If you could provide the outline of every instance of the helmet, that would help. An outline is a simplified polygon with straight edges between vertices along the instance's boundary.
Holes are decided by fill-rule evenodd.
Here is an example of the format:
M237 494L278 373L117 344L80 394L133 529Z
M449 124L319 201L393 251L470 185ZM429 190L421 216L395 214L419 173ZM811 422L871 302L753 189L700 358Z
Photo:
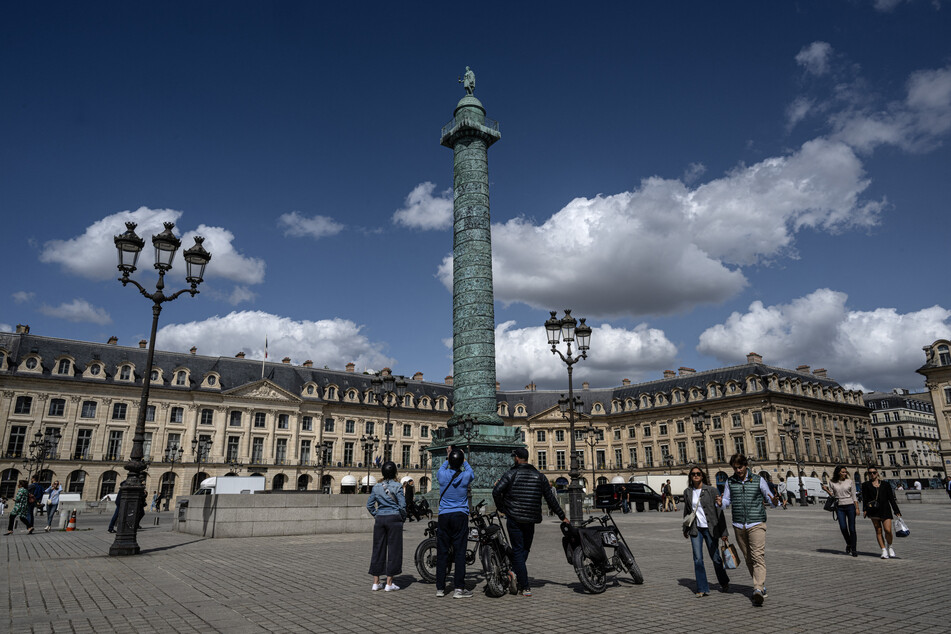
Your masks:
M384 479L391 480L395 479L397 475L397 469L396 464L392 461L387 461L382 464L381 472Z
M449 453L448 460L449 464L451 468L457 470L461 469L465 459L465 456L463 451L459 449L454 449Z

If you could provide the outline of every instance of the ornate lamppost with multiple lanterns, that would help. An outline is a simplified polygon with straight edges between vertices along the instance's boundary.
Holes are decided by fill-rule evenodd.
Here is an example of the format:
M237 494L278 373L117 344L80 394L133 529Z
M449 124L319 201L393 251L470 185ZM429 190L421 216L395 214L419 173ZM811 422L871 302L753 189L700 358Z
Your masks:
M333 441L325 440L318 444L317 464L318 474L318 483L317 488L318 492L325 493L323 482L324 472L328 462L331 462L331 454L333 447Z
M706 440L706 435L710 428L710 424L706 419L707 412L703 408L693 409L691 416L695 431L701 435L701 441L702 455L704 467L708 481L710 481Z
M43 471L47 460L55 457L55 452L58 446L61 436L60 432L58 428L48 428L43 431L37 431L34 435L34 440L29 444L28 448L29 454L24 458L23 463L27 471L28 482L34 473L41 474Z
M390 396L395 390L396 398L396 405L400 405L406 393L407 383L404 376L395 377L390 373L371 379L371 391L377 403L386 408L386 421L384 429L384 460L392 460L390 438L391 432L390 413L394 405L390 400Z
M195 236L195 244L183 253L186 266L186 282L191 286L167 296L164 292L164 276L171 269L174 257L181 245L181 240L173 234L174 223L164 223L165 230L151 238L156 256L154 266L158 273L155 291L150 293L140 284L128 276L135 271L139 255L146 242L135 233L136 223L126 222L126 232L114 238L118 254L118 268L122 275L118 280L125 286L131 283L140 291L141 295L153 303L153 316L146 365L141 377L143 385L137 417L130 460L125 466L129 476L120 485L121 497L118 512L118 521L116 537L108 553L113 556L135 555L141 551L137 541L137 514L145 497L144 476L148 464L143 460L146 410L148 403L158 321L163 304L175 300L185 292L193 296L199 293L197 286L203 281L204 271L212 255L202 247L203 237Z
M792 417L784 423L784 428L786 432L792 439L793 444L797 461L799 489L798 501L800 506L806 506L807 503L803 479L804 462L800 458L798 439L800 434L800 428L798 423Z
M366 462L367 474L365 482L365 492L370 492L370 472L373 454L376 446L379 442L379 437L368 435L364 435L359 439L362 445L365 462Z
M551 311L551 317L545 323L549 343L553 354L557 354L567 366L568 376L568 396L566 404L569 415L570 453L570 466L569 470L570 482L568 489L569 499L569 515L572 526L579 526L583 520L582 489L580 482L580 473L575 434L575 402L572 378L574 364L587 357L592 329L585 324L585 318L580 319L580 323L572 316L570 309L565 309L563 318L558 319L556 311ZM562 353L558 348L559 341L566 343L566 353ZM576 343L578 354L572 355L572 343Z
M591 455L592 465L591 470L592 474L591 491L593 495L597 486L596 471L596 458L595 447L599 444L604 431L593 426L588 426L580 430L584 435L584 443L589 446L591 450Z
M211 441L205 438L196 438L191 441L192 452L195 457L196 463L196 476L201 473L201 465L208 462L208 456L211 446ZM194 490L197 491L201 485L200 481L195 483Z

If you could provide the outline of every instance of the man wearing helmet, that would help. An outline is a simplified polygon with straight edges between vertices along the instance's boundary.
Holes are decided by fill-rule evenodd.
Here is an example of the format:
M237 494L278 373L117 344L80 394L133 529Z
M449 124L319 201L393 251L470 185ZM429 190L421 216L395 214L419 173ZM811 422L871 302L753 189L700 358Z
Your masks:
M454 563L454 591L453 598L471 598L473 593L465 588L466 546L467 542L469 505L468 500L468 489L474 478L474 473L461 450L453 446L448 449L448 457L437 472L437 477L441 490L440 494L437 537L436 596L441 597L445 595L445 587L449 549L453 549Z
M524 596L531 597L532 593L528 581L526 562L534 538L535 524L541 523L542 519L540 503L543 496L552 513L556 514L563 522L569 522L560 506L548 480L532 465L528 463L528 451L523 447L519 447L512 451L514 466L500 478L493 490L493 498L498 510L506 514L506 525L512 546L514 572L510 572L510 594L516 594L520 591Z

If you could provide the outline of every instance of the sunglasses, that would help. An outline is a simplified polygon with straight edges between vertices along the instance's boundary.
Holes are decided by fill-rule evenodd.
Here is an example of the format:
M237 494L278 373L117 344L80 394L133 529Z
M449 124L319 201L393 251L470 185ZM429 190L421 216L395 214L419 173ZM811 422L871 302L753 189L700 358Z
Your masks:
M703 474L698 472L694 472L690 474L692 478L693 477L702 477L703 475Z

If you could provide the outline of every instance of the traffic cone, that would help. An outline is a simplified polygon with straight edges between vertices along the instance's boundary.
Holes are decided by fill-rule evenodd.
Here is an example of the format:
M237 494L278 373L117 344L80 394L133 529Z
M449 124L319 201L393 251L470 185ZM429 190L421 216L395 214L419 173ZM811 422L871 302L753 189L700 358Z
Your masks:
M76 531L76 510L72 510L70 518L66 530L67 531Z

